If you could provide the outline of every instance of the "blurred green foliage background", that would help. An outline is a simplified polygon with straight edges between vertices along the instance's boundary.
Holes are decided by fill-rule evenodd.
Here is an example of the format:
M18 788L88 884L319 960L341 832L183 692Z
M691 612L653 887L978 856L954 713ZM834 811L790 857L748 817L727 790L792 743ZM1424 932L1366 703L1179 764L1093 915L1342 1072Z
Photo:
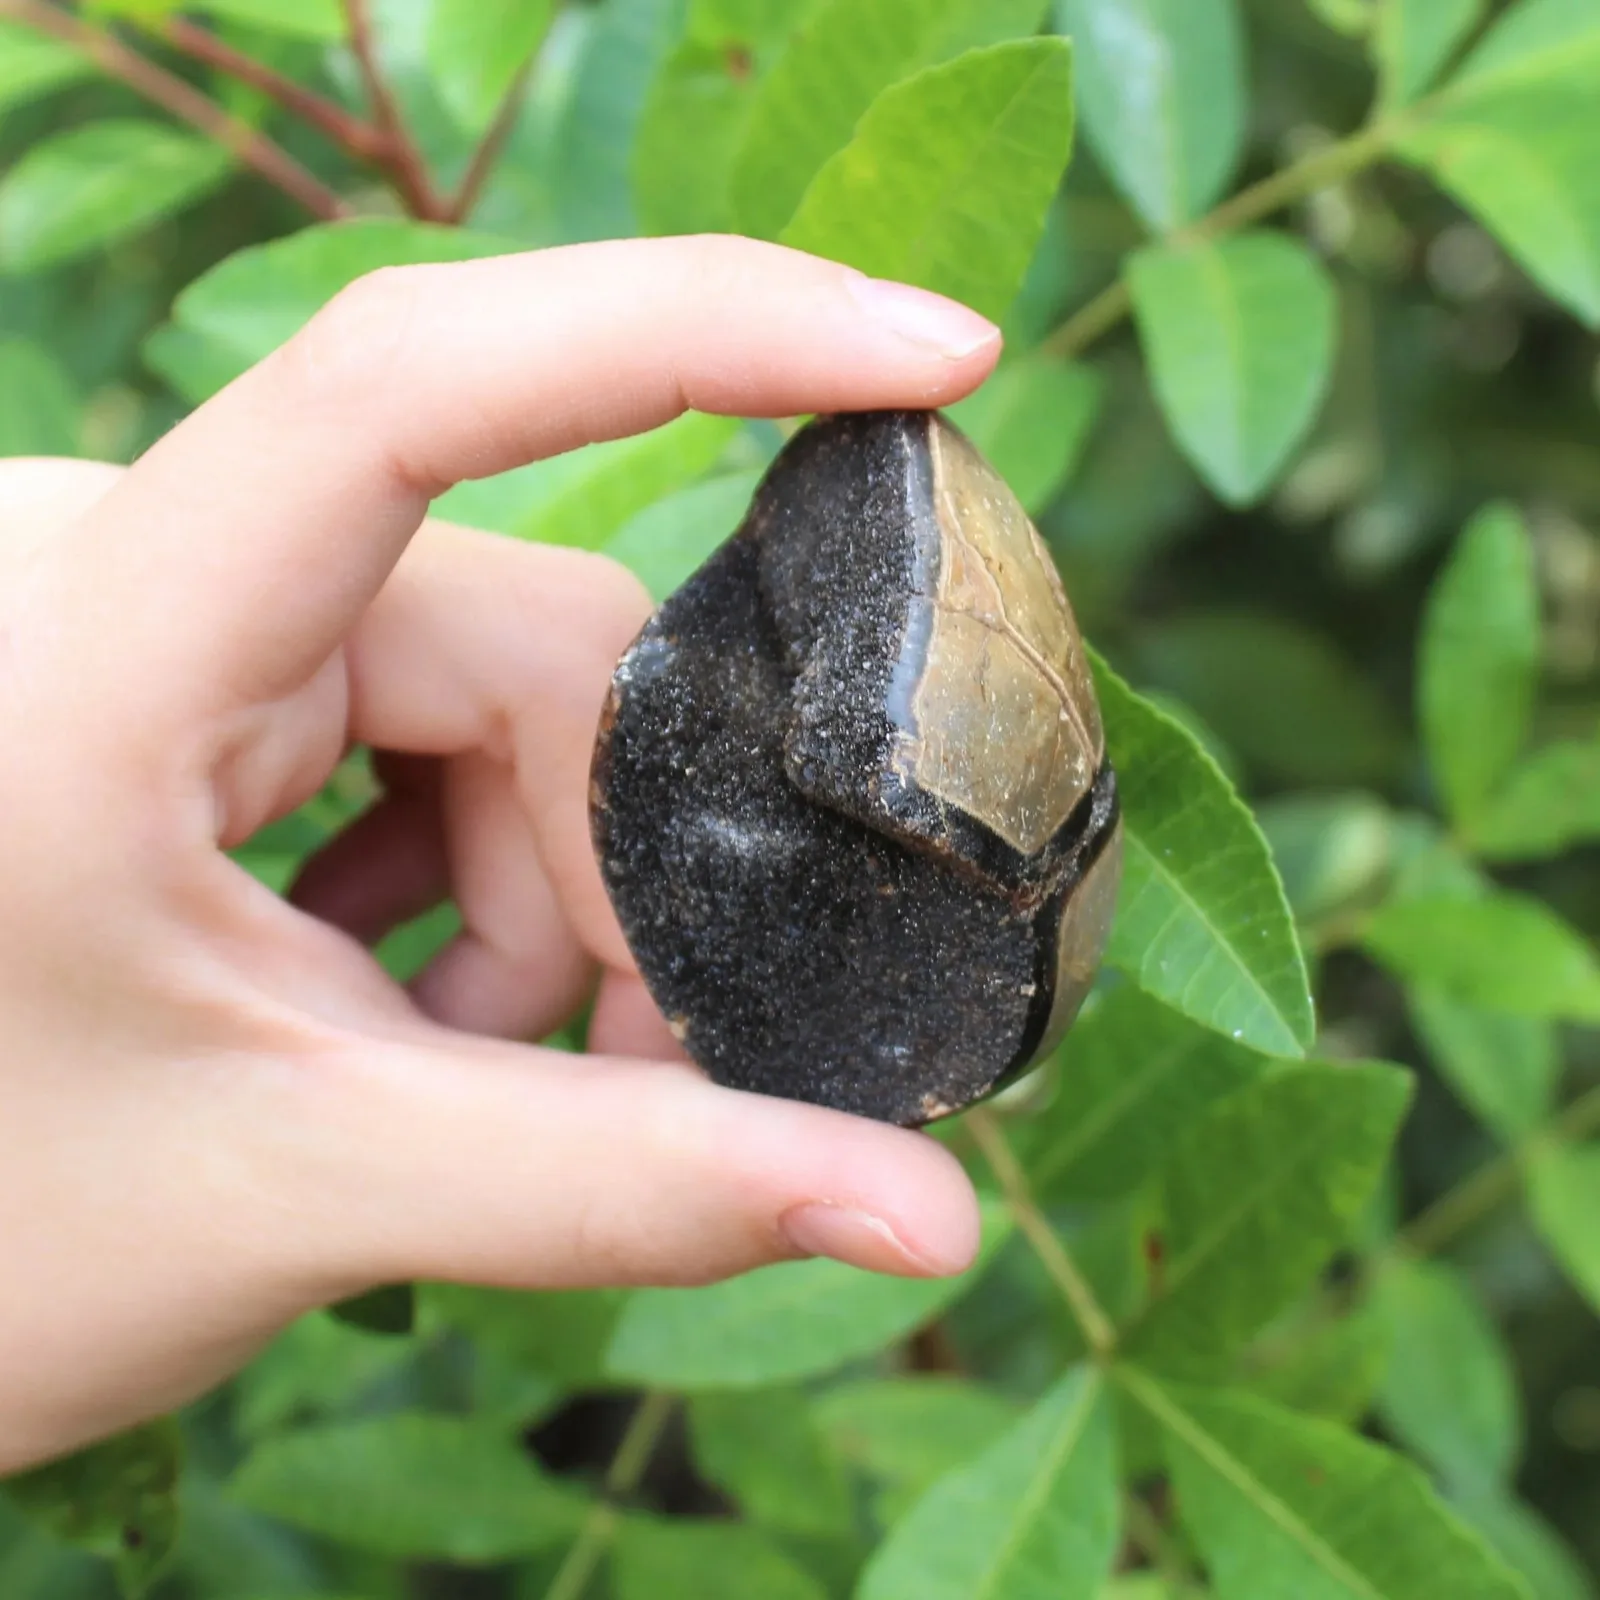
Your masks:
M1046 1072L948 1133L989 1197L992 1249L970 1282L884 1286L818 1263L703 1291L517 1297L436 1285L308 1319L193 1414L16 1484L0 1500L0 1596L38 1600L132 1592L222 1600L298 1595L936 1600L966 1596L1592 1596L1600 1555L1600 631L1600 5L1583 0L417 0L222 0L181 10L163 0L0 0L0 451L129 459L368 268L647 232L747 230L952 292L1005 321L1006 364L957 415L1016 486L1058 559L1085 632L1119 675L1100 679L1136 850L1103 995ZM692 415L662 431L450 491L440 511L509 534L608 549L663 595L736 523L779 430ZM360 761L240 855L274 885L373 794ZM382 956L403 977L450 934L448 906L388 941Z

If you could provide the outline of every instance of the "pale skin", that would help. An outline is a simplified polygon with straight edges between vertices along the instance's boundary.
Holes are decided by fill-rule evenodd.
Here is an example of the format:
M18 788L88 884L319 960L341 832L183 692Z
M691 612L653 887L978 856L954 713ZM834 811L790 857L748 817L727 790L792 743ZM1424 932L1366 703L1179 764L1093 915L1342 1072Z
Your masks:
M892 1274L959 1272L976 1251L976 1202L958 1163L926 1136L712 1085L683 1062L636 973L592 858L586 811L589 748L613 664L650 609L636 581L600 556L529 546L422 519L446 485L663 423L686 407L747 417L950 403L981 383L999 354L998 332L965 308L769 245L715 238L604 243L468 265L399 269L364 280L125 471L83 462L0 462L0 721L11 777L0 789L0 1246L0 1472L17 1470L186 1402L221 1380L298 1314L380 1283L423 1278L530 1288L705 1282L778 1260L819 1253ZM316 792L352 742L380 751L387 797L308 867L287 905L223 854ZM466 931L407 992L388 980L365 946L448 893L460 904ZM532 1045L594 995L587 1056Z

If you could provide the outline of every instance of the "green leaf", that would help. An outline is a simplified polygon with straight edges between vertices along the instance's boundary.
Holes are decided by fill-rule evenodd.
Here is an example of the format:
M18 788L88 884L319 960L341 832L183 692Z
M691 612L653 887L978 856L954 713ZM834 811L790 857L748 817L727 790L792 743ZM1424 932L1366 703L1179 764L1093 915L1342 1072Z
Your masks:
M1163 1427L1180 1513L1204 1556L1220 1600L1263 1600L1266 1596L1318 1600L1530 1600L1528 1593L1482 1542L1453 1517L1418 1470L1404 1459L1325 1422L1297 1416L1246 1395L1170 1388L1141 1373L1124 1369L1120 1381Z
M136 1598L148 1592L172 1553L179 1531L178 1482L183 1452L178 1423L169 1418L146 1425L4 1481L4 1493L19 1508L58 1539L111 1561L123 1594Z
M684 582L741 523L762 476L758 471L725 474L667 495L635 514L604 547L604 553L628 567L644 584L658 604Z
M728 193L733 155L745 123L753 92L751 60L742 46L727 47L686 39L666 58L652 83L641 114L633 165L633 195L642 231L659 235L732 231L732 211Z
M1295 1341L1289 1358L1271 1369L1251 1375L1248 1386L1252 1392L1283 1407L1351 1425L1367 1414L1380 1387L1389 1359L1389 1341L1386 1327L1367 1309L1340 1318Z
M632 202L632 173L636 135L646 93L660 62L678 40L686 0L603 0L594 10L552 140L551 186L564 237L577 240L625 237L637 231Z
M1444 1263L1401 1259L1386 1266L1377 1278L1372 1299L1375 1314L1388 1330L1391 1356L1380 1395L1380 1413L1391 1435L1436 1472L1448 1487L1479 1492L1510 1481L1521 1439L1521 1417L1515 1375L1498 1330L1460 1274Z
M1485 803L1466 832L1474 854L1493 861L1535 859L1557 854L1575 845L1600 839L1600 738L1557 742L1532 753Z
M1429 759L1450 817L1469 826L1524 745L1538 675L1540 646L1539 598L1531 543L1519 514L1507 507L1492 507L1479 514L1467 527L1431 590L1423 624L1418 675L1418 713Z
M346 20L339 0L204 0L191 9L264 31L326 44L341 43L346 35ZM179 4L168 9L189 10L190 6Z
M1248 102L1242 25L1236 0L1059 0L1058 13L1062 30L1072 37L1079 51L1081 104L1086 134L1107 173L1154 231L1167 232L1198 216L1224 193L1237 166L1245 140Z
M849 264L873 276L904 281L959 299L990 318L1002 317L1021 285L1070 155L1073 127L1071 49L1060 39L1037 39L971 52L946 65L934 67L884 92L862 117L854 139L820 170L783 235L784 243Z
M632 1295L615 1331L605 1362L610 1377L631 1382L692 1390L761 1387L817 1375L874 1352L915 1329L970 1288L1010 1229L1009 1218L992 1206L985 1211L984 1246L977 1264L966 1275L939 1279L891 1278L822 1259L771 1266L706 1288L643 1290Z
M516 243L462 230L393 219L366 219L312 226L280 239L239 251L200 276L179 295L173 306L173 320L159 333L182 338L164 338L147 348L147 360L188 401L198 404L288 340L329 300L360 276L386 266L462 261L516 251Z
M1391 813L1379 798L1362 791L1317 794L1296 794L1269 801L1257 813L1296 918L1304 921L1343 907L1377 886L1390 866L1393 845Z
M1343 1241L1377 1182L1409 1100L1411 1082L1405 1073L1381 1063L1292 1066L1249 1085L1213 1106L1171 1153L1161 1173L1162 1257L1151 1302L1130 1333L1129 1347L1167 1370L1204 1372L1297 1298Z
M596 1388L601 1382L605 1350L628 1297L624 1290L555 1291L527 1293L434 1283L421 1290L420 1323L425 1334L442 1328L463 1332L518 1365L574 1387Z
M725 1521L700 1521L633 1514L622 1520L611 1556L611 1574L615 1600L767 1600L826 1600L826 1590L753 1529Z
M1006 481L1025 508L1035 517L1048 507L1071 476L1097 416L1102 392L1101 380L1091 368L1061 362L1037 352L1003 366L977 393L949 408L949 413Z
M882 92L918 71L958 56L966 50L1036 31L1046 0L825 0L804 23L755 94L732 170L733 213L741 232L775 239L790 220L817 171L849 143L861 118Z
M1544 288L1591 325L1600 325L1600 145L1591 113L1594 81L1600 70L1600 17L1588 0L1523 0L1511 6L1447 86L1428 119L1396 141L1396 152L1421 166L1485 223Z
M300 1318L282 1333L236 1378L232 1396L234 1423L242 1437L252 1440L274 1430L356 1408L378 1385L391 1381L413 1358L412 1348L392 1338L368 1333L319 1311Z
M1600 965L1587 942L1540 901L1502 891L1469 900L1443 895L1387 902L1372 916L1361 937L1366 949L1405 982L1436 987L1448 996L1481 1009L1513 1015L1600 1022Z
M1575 1552L1529 1507L1503 1494L1456 1497L1452 1504L1458 1515L1485 1538L1505 1562L1526 1579L1535 1600L1596 1600L1596 1583Z
M1096 658L1095 673L1110 755L1117 772L1125 835L1125 868L1108 958L1150 992L1186 1015L1253 1048L1286 1055L1302 1055L1314 1036L1315 1022L1304 960L1266 843L1248 811L1209 756L1179 724L1141 699Z
M302 1529L366 1551L399 1559L444 1559L466 1564L494 1564L562 1543L574 1536L585 1515L585 1498L576 1490L545 1476L507 1432L470 1419L419 1414L395 1414L356 1422L321 1426L264 1440L248 1455L230 1483L236 1502Z
M808 1399L795 1389L770 1389L696 1396L689 1407L689 1423L695 1461L703 1476L734 1499L749 1520L781 1532L827 1538L853 1531L853 1507L839 1457L821 1431Z
M478 135L488 128L516 79L538 49L553 19L557 0L432 0L426 52L434 84L444 104L466 132Z
M1094 1600L1110 1573L1118 1541L1118 1494L1110 1409L1099 1372L1080 1367L1058 1382L1016 1425L977 1458L938 1481L873 1555L856 1590L860 1600Z
M86 54L16 23L0 21L0 114L54 90L95 75L96 67Z
M22 338L0 339L0 456L77 456L82 425L81 406L71 379L55 355L41 344Z
M109 245L193 203L220 185L231 167L232 157L218 145L163 123L124 119L89 123L51 136L32 145L0 179L0 273L32 272Z
M1486 0L1386 0L1378 9L1372 44L1380 72L1380 104L1387 108L1403 105L1427 90L1482 16Z
M1117 1197L1139 1188L1209 1105L1273 1069L1279 1062L1198 1025L1129 984L1110 993L1079 1020L1056 1056L1056 1089L1046 1108L1019 1125L1018 1148L1036 1193L1048 1202Z
M1331 379L1336 332L1337 300L1326 270L1299 241L1278 233L1253 232L1207 244L1149 248L1134 255L1129 265L1129 286L1154 389L1178 445L1215 492L1231 505L1254 503L1270 487L1316 418Z
M923 1375L855 1381L834 1387L815 1401L815 1419L838 1454L882 1487L875 1501L878 1518L885 1526L895 1523L940 1477L972 1459L998 1439L1020 1416L1019 1406L996 1391L962 1379Z
M633 517L670 492L696 480L716 463L740 428L737 419L690 413L648 433L591 445L492 478L458 485L434 502L435 515L545 543L598 550Z
M1527 1176L1533 1217L1539 1232L1572 1281L1596 1310L1600 1310L1600 1229L1595 1226L1600 1213L1600 1145L1557 1145L1539 1151L1530 1164Z
M1554 1027L1544 1019L1500 1014L1465 1005L1424 985L1410 985L1406 994L1412 1023L1435 1067L1469 1108L1508 1144L1533 1133L1552 1111L1563 1064Z
M1136 658L1150 681L1181 697L1242 757L1251 771L1286 784L1305 786L1390 780L1408 756L1406 742L1386 699L1360 665L1338 650L1325 633L1283 616L1233 607L1190 611L1141 631Z
M1455 96L1519 84L1540 85L1567 77L1580 81L1588 78L1600 63L1600 15L1588 0L1515 0L1451 81L1449 88Z

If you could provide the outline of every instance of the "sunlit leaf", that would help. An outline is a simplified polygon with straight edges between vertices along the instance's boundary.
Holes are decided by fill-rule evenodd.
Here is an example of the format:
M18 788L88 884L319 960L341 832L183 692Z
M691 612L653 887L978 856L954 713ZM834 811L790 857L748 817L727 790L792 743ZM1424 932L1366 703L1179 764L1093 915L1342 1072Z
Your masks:
M1600 738L1556 742L1529 755L1484 804L1467 831L1474 854L1489 860L1521 860L1555 855L1575 845L1600 839Z
M992 1208L985 1213L984 1250L973 1270L952 1279L889 1278L823 1259L771 1266L706 1288L642 1290L631 1297L612 1338L605 1365L611 1377L634 1382L696 1390L768 1386L830 1371L904 1336L969 1289L1011 1227L1007 1216Z
M1086 133L1101 164L1151 227L1164 233L1202 213L1223 193L1239 160L1246 131L1247 99L1242 21L1235 0L1059 0L1060 27L1074 39L1080 53L1080 96Z
M27 339L0 337L0 456L69 456L79 454L83 409L70 376L47 346Z
M1186 730L1141 699L1097 660L1096 675L1110 757L1117 771L1126 838L1124 878L1108 958L1156 997L1207 1026L1268 1053L1302 1055L1315 1030L1305 963L1267 846L1246 807Z
M551 22L558 0L432 0L427 49L434 81L442 100L466 131L479 134L488 127L518 75L534 55Z
M742 231L773 239L783 230L815 175L851 138L861 117L882 92L908 76L972 49L1036 31L1047 0L826 0L808 17L756 93L733 165L732 188L733 215Z
M1563 1144L1540 1150L1529 1165L1528 1180L1533 1216L1539 1231L1578 1289L1600 1311L1600 1229L1595 1226L1600 1213L1600 1144L1574 1145Z
M583 1520L586 1502L579 1490L544 1475L510 1433L468 1418L407 1413L318 1427L264 1439L246 1458L232 1479L231 1493L239 1503L303 1529L367 1551L398 1558L438 1558L469 1564L493 1564L570 1540Z
M849 264L872 276L902 280L952 297L993 318L1003 315L1022 282L1070 155L1073 127L1070 48L1060 39L1040 39L990 47L926 71L882 93L861 120L854 138L819 171L782 237L787 244Z
M1453 1487L1479 1491L1508 1482L1520 1446L1521 1422L1515 1375L1499 1332L1462 1276L1443 1263L1401 1259L1383 1269L1373 1289L1373 1309L1389 1333L1390 1359L1380 1396L1380 1410L1388 1431Z
M1539 901L1505 891L1470 900L1441 896L1389 901L1367 922L1361 939L1367 950L1405 981L1429 985L1466 1004L1514 1015L1600 1022L1600 964L1586 940Z
M13 22L0 21L0 114L54 90L95 75L95 65L86 53Z
M1480 514L1465 530L1430 593L1422 634L1418 678L1418 710L1430 763L1451 817L1469 826L1525 742L1538 671L1540 646L1539 598L1530 539L1520 517L1511 508L1493 507Z
M1113 1452L1111 1412L1099 1373L1079 1368L1055 1384L1016 1425L975 1459L939 1480L890 1534L868 1564L857 1592L861 1600L1095 1600L1112 1567L1118 1536L1118 1490Z
M184 336L182 342L158 342L150 353L154 366L187 399L197 404L286 341L341 290L366 273L388 266L459 261L511 252L515 243L450 228L389 219L370 219L312 226L278 240L239 251L193 281L174 302L172 328Z
M1238 506L1257 500L1271 485L1315 419L1331 377L1336 327L1336 299L1326 271L1301 243L1283 234L1254 232L1207 244L1151 248L1134 255L1129 266L1129 284L1154 388L1177 442L1203 477L1223 499Z
M1531 1600L1519 1580L1439 1500L1420 1471L1401 1457L1328 1423L1295 1415L1236 1392L1172 1389L1139 1372L1123 1371L1122 1382L1164 1429L1180 1514L1202 1552L1221 1600L1251 1600L1268 1595L1320 1600Z
M86 123L35 142L0 178L0 272L30 272L103 248L192 204L217 187L231 170L232 155L212 142L161 122L124 119Z
M1431 85L1483 14L1486 0L1387 0L1376 8L1376 20L1372 36L1373 48L1380 70L1381 103L1390 108L1410 101Z

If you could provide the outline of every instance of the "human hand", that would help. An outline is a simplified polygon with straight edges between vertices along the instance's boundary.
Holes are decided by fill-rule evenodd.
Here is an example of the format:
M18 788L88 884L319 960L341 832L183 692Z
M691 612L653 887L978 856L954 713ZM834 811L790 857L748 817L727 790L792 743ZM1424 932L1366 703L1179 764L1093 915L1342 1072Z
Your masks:
M894 1273L958 1271L975 1251L976 1207L959 1165L924 1135L712 1086L683 1063L634 971L593 862L586 816L589 751L613 664L649 611L638 584L605 559L421 522L427 502L451 483L662 423L685 407L744 415L945 404L973 388L994 364L999 336L971 312L774 246L706 238L601 244L463 265L399 269L363 280L279 351L182 424L127 473L83 463L21 462L0 466L0 731L13 755L0 809L0 1247L9 1270L0 1319L0 1471L12 1470L186 1401L228 1373L297 1314L380 1283L421 1277L535 1288L702 1281L814 1252ZM308 867L288 905L222 853L317 792L351 741L378 749L389 792ZM407 994L362 947L449 893L466 928ZM514 1043L554 1029L596 995L587 1058Z

